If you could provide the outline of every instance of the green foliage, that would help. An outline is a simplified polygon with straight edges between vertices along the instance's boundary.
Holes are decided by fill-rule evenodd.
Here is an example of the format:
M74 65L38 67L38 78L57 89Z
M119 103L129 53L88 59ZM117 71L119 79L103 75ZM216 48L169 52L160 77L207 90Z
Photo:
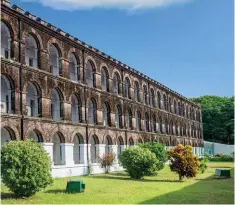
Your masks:
M200 165L199 158L195 155L193 155L192 148L191 146L184 146L180 144L176 145L178 146L172 148L168 151L168 155L170 160L170 167L171 171L176 172L179 176L179 180L181 180L185 177L190 178L195 177L198 171Z
M201 173L204 173L207 169L208 168L207 163L210 161L206 158L204 158L200 161L200 165L199 170Z
M112 153L106 153L103 155L104 156L100 158L101 167L104 168L105 168L105 173L109 173L110 169L110 168L113 164L115 159L115 154L111 152Z
M2 147L1 152L1 171L2 181L16 196L27 197L33 195L37 192L46 187L52 184L53 180L51 173L51 163L49 155L41 145L32 140L27 140L23 141L12 141Z
M202 107L202 119L203 123L204 139L208 141L223 143L228 144L234 144L234 97L229 98L229 97L207 96L201 96L203 97L196 98L192 98L191 100L201 105Z
M144 177L144 176L155 175L157 171L157 169L156 165L158 161L154 153L153 153L149 150L145 148L143 148L136 146L138 147L132 147L128 148L120 154L119 158L123 167L126 169L131 178L140 179Z
M228 155L221 154L217 154L213 156L208 156L208 160L212 162L233 162L234 160L234 156L230 155L232 154Z
M154 153L158 160L158 162L156 166L157 166L157 170L159 171L159 170L163 169L165 164L168 159L168 155L164 145L160 143L154 142L149 142L142 144L138 144L139 147L146 148L150 150L150 151Z

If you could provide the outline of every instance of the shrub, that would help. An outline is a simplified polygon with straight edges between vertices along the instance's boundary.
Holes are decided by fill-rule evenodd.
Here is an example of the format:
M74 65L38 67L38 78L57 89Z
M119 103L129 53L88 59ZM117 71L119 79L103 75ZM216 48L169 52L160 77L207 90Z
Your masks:
M205 159L200 160L200 165L199 170L202 174L203 173L207 170L208 167L207 164L209 160L207 158L203 158Z
M222 157L224 155L222 153L219 153L215 154L215 157Z
M127 171L131 178L140 179L144 177L144 176L156 174L157 170L157 169L156 165L158 161L154 153L145 148L143 148L136 146L138 147L132 147L128 148L120 154L119 158L122 165Z
M12 141L2 147L1 152L1 171L2 181L16 196L27 197L33 195L37 192L46 187L52 184L53 180L51 174L51 162L49 156L43 147L39 144L32 140L26 140L24 141Z
M143 148L147 148L148 149L155 154L155 155L159 161L158 162L156 166L157 166L157 170L159 171L159 170L163 169L165 164L168 159L168 155L166 149L165 150L165 145L159 143L153 142L148 142L146 143L137 145Z
M109 173L110 169L110 168L113 164L115 159L115 154L111 152L112 153L105 153L101 158L100 160L102 169L103 168L105 168L105 173Z
M168 152L169 157L170 161L170 167L171 171L178 173L179 177L179 180L181 180L185 177L190 178L195 177L198 171L200 164L198 157L199 156L193 155L192 148L191 146L184 146L180 144L178 146L171 148Z

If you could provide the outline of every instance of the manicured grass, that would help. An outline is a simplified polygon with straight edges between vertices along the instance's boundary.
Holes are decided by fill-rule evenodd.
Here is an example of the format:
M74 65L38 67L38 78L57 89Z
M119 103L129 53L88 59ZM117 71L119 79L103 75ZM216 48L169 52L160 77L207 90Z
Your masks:
M233 168L234 172L234 164L229 162L225 163L214 162L209 164L209 168L204 174L200 174L194 179L186 179L182 182L178 182L178 176L170 171L167 165L164 170L159 172L158 176L152 177L146 177L142 180L130 180L128 176L124 173L107 174L79 177L72 177L78 179L82 179L86 184L87 189L84 193L76 194L68 194L64 193L66 182L70 178L56 179L53 185L31 197L26 199L15 199L13 194L11 194L5 186L1 185L2 204L18 203L16 204L37 204L41 203L45 204L49 203L64 204L76 204L80 203L85 204L109 204L113 203L120 204L146 204L150 203L177 204L234 204L234 183L233 178L229 179L215 179L213 176L215 172L215 168Z

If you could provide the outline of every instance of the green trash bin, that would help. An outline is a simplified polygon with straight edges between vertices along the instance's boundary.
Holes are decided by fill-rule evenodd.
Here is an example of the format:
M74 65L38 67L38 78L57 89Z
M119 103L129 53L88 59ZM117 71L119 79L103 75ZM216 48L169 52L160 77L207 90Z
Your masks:
M231 176L230 169L216 169L215 172L215 176L218 177L223 177L230 178Z
M71 180L67 182L66 192L71 193L77 193L84 192L85 188L85 183L81 180Z

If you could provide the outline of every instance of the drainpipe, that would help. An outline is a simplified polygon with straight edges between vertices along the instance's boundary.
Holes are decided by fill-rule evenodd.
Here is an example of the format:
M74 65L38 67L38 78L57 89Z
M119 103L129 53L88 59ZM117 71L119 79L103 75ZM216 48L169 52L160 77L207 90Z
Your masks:
M20 17L18 17L18 36L19 48L18 46L19 56L18 54L19 61L21 64L20 63L19 74L19 80L20 96L20 113L21 117L20 130L20 137L22 141L24 139L23 135L24 131L24 124L23 107L23 98L22 94L23 88L23 81L22 77L23 79L22 73L23 69L23 65L21 52L21 48L22 32L22 23Z

